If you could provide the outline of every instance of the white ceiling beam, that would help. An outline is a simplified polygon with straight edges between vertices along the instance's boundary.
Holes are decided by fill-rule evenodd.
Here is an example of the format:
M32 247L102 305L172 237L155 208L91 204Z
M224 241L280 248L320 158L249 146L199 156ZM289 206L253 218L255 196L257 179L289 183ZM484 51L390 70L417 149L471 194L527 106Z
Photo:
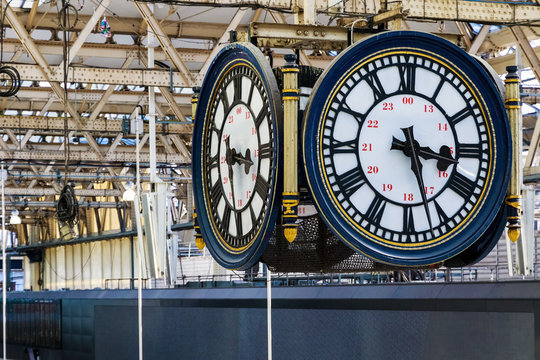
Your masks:
M485 40L490 31L491 25L483 25L482 27L468 48L467 52L473 55L476 55L480 47Z
M458 21L457 20L456 25L461 35L467 49L469 49L470 48L472 43L470 34L467 27L468 25L464 23Z
M515 26L510 28L515 37L534 74L537 80L540 81L540 60L535 51L530 44L525 35L523 31L520 26Z
M64 117L28 116L20 116L0 115L0 130L11 129L32 129L37 133L57 132L64 131ZM84 131L92 132L96 132L104 134L117 134L122 132L122 121L100 118L90 121L84 127ZM182 124L169 123L165 126L157 125L157 131L169 134L191 134L191 129ZM142 132L148 133L148 126L145 122ZM73 125L68 124L68 130L72 131L76 130ZM130 135L132 138L134 135Z
M224 46L228 42L229 38L229 31L236 29L244 16L247 10L245 9L238 9L224 32L212 50L211 54L202 66L197 76L197 83L199 87L202 82L211 63L217 54Z
M92 112L88 118L88 122L93 122L100 114L103 108L115 90L116 85L109 85L109 86L105 91L101 98L96 104L92 111ZM122 69L129 67L133 60L133 59L134 58L131 57L127 58L122 66Z
M444 19L449 20L469 22L476 22L486 24L511 24L522 23L526 24L534 19L540 18L540 7L537 5L531 5L519 3L505 2L500 2L496 1L492 2L460 0L440 0L428 2L425 0L402 0L403 11L408 13L407 19L436 20Z
M87 146L85 150L71 150L69 157L70 161L121 162L136 162L136 156L135 151L118 151L112 154L108 154L104 156L100 156L93 151ZM14 150L8 154L4 154L0 153L0 160L17 160L26 161L30 160L39 161L56 161L63 162L65 159L65 152L62 150L49 150L45 151L40 149L39 151L22 151ZM158 163L184 163L183 157L179 154L170 154L158 152L156 155ZM149 162L149 152L140 152L140 162ZM47 167L44 173L50 172L52 168L52 164Z
M101 0L94 12L88 20L85 26L79 33L76 40L71 46L69 50L69 55L67 63L70 64L73 60L84 43L90 34L95 28L97 23L111 2L111 0ZM63 69L63 60L59 67Z
M73 119L69 121L77 120L79 116L69 101L65 101L63 97L63 89L59 84L51 81L52 74L51 69L43 56L28 33L11 8L5 0L2 0L2 5L5 10L5 16L25 48L32 57L38 66L39 70L49 83L58 98L63 102L66 109L70 114Z
M169 38L162 28L150 9L147 4L135 1L134 3L145 21L154 33L163 50L164 50L176 68L180 73L187 85L189 87L193 86L194 78L173 46Z
M52 188L19 188L5 187L5 194L9 196L53 196L58 195L57 191ZM75 189L75 196L88 196L105 197L122 196L122 191L115 189Z
M529 146L528 152L525 160L524 167L524 168L528 168L531 167L536 156L537 151L540 144L540 116L538 116L537 119Z
M70 67L67 82L76 83L121 84L130 85L153 86L169 86L171 82L170 72L166 70L151 69L122 69L104 68L82 67ZM49 73L45 74L41 69L40 65L18 64L9 64L17 69L21 76L22 80L57 82L63 82L63 77L62 70L56 66L49 67ZM173 72L172 85L175 87L189 87L178 72Z
M96 43L84 43L77 53L78 56L86 58L93 57L112 59L124 59L130 56L139 56L141 48L136 45L111 44L107 43L100 44ZM206 61L211 51L206 49L182 48L174 48L184 62L190 63ZM63 45L61 41L38 40L34 40L35 44L43 55L63 55ZM6 38L4 41L4 53L13 53L22 50L20 41L13 38ZM168 59L167 54L159 48L155 48L155 60L163 61Z
M55 96L50 88L42 87L21 87L17 95L19 101L29 100L46 102L55 100ZM131 103L136 104L140 101L146 99L148 94L141 89L141 91L127 91L121 90L113 91L108 100L108 104L122 104ZM79 89L77 90L69 90L68 99L73 102L87 101L93 103L99 101L107 90L99 90ZM176 93L172 94L169 92L174 102L180 106L191 106L191 94L182 94ZM155 99L159 103L167 103L166 99L158 94ZM113 90L118 85L112 84L110 86ZM79 111L83 111L79 105ZM84 112L88 112L88 109L84 109ZM9 109L8 105L6 108Z
M28 17L26 21L26 28L29 33L30 33L32 28L32 24L37 13L38 8L39 4L39 1L34 1L32 5L32 7L29 13Z

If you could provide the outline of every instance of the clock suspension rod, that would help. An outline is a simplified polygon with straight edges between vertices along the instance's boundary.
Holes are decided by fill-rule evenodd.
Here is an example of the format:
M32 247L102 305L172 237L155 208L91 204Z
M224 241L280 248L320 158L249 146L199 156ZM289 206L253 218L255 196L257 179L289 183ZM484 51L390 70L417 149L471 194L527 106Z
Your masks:
M293 242L297 235L297 224L299 199L298 184L298 158L297 154L298 144L298 129L297 129L299 93L298 84L298 77L299 69L296 63L296 55L292 54L284 55L286 63L282 70L283 74L283 88L282 95L284 114L284 182L282 206L283 204L282 219L283 229L285 237L289 242Z
M195 207L193 204L193 213L192 217L194 226L195 234L195 244L199 250L203 250L205 246L205 243L200 230L200 226L199 226ZM193 93L191 101L192 107L192 112L191 123L192 127L194 126L198 100L200 91L200 87L193 87Z
M517 66L509 66L505 69L508 71L505 81L505 106L509 119L512 137L513 150L512 153L512 166L509 186L505 200L507 207L507 219L508 237L512 242L516 242L520 236L521 220L521 187L522 181L521 162L522 134L521 130L522 116L520 106L520 81Z

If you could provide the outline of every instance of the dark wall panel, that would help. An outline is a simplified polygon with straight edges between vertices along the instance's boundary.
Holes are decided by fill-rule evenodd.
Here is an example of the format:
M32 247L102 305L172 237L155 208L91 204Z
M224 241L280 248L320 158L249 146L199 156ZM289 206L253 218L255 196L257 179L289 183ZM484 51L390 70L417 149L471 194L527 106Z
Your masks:
M275 288L273 292L273 354L275 360L376 359L499 360L531 360L540 358L540 282L524 282L520 283L460 284L413 284L409 285ZM144 359L258 360L267 358L266 305L265 288L235 289L176 289L143 291ZM80 360L137 359L137 291L69 291L65 292L10 293L10 299L62 299L62 349L39 349L41 360L73 359ZM22 346L9 345L9 359L27 359Z

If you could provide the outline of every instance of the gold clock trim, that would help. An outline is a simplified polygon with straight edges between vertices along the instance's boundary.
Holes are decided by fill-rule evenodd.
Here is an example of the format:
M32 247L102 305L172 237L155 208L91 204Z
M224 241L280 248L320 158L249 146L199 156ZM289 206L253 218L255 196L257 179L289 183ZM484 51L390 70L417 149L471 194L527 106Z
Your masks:
M479 206L485 202L485 194L491 188L492 182L492 164L494 164L496 155L492 152L497 145L493 142L493 146L489 145L489 154L488 171L486 177L486 183L483 187L478 200L466 217L452 230L437 238L417 243L404 243L400 244L394 241L384 239L368 231L353 220L341 206L339 202L334 195L328 180L326 172L323 168L323 159L321 141L317 142L318 153L317 160L318 160L319 172L324 176L324 186L326 193L330 195L333 205L347 221L351 225L369 238L385 246L396 249L405 250L415 250L433 247L443 243L451 239L461 232L474 218L478 211ZM398 48L385 49L381 51L361 60L356 66L348 71L333 88L324 105L324 111L321 116L320 124L317 130L317 138L321 139L322 130L326 121L327 114L330 109L330 104L345 81L360 68L369 62L371 62L383 57L394 55L414 55L427 58L442 65L448 69L461 80L463 84L467 87L475 99L479 107L486 122L487 131L489 139L488 143L492 145L493 122L483 98L478 96L481 95L470 79L464 74L458 72L459 70L452 64L437 57L437 55L431 52L419 49L416 51L409 48ZM341 236L344 241L351 246L357 250L357 247L345 238ZM340 233L332 226L335 232Z

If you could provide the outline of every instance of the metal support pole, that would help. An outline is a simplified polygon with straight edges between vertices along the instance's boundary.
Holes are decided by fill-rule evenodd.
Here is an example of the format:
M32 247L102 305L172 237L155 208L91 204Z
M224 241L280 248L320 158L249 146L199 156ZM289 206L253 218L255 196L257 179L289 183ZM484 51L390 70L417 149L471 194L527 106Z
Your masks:
M138 333L139 355L139 360L143 360L143 335L142 312L142 274L144 266L143 261L144 252L143 249L143 234L139 204L141 191L140 178L140 155L139 122L136 120L136 197L134 202L135 216L137 231L138 254L139 260L138 289Z
M507 218L508 237L512 242L516 242L520 236L521 220L521 193L522 175L521 164L522 132L521 128L522 116L520 106L520 81L517 66L508 66L506 69L508 73L505 82L506 93L505 100L505 105L509 120L512 134L513 146L512 168L509 187L505 201L508 209Z
M157 182L156 155L156 143L155 120L156 111L155 106L155 88L152 86L148 86L148 106L149 128L149 145L150 167L150 174L151 182ZM148 58L148 62L147 66L149 70L154 68L154 46L155 36L150 26L148 26L147 37ZM147 4L152 13L154 9L153 4Z
M2 309L3 347L3 358L7 360L7 350L6 341L7 337L6 328L6 307L7 301L6 297L7 293L7 281L6 250L5 227L5 196L4 192L5 182L7 174L4 169L5 164L2 160L1 167L1 174L2 208L2 267L3 265L2 273L3 277L2 290Z
M272 307L271 302L271 272L269 268L267 266L267 280L266 278L267 286L267 334L268 356L268 360L272 360L272 336L271 315L271 311Z
M285 55L286 65L282 70L283 74L283 88L282 95L284 111L284 182L282 206L283 204L282 222L286 239L290 242L294 241L297 235L297 224L299 199L298 184L298 158L297 154L298 144L298 132L297 128L298 106L299 99L298 78L299 69L296 63L296 55L289 54Z

